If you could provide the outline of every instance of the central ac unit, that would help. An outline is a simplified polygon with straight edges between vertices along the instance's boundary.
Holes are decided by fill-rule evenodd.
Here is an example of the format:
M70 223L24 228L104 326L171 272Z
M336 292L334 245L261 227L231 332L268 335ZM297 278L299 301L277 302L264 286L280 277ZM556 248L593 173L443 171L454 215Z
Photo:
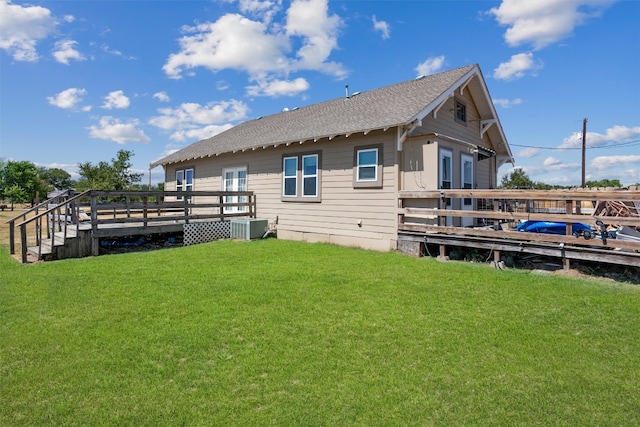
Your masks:
M266 219L243 218L241 219L231 219L230 224L230 237L233 239L237 239L248 240L261 238L268 230L268 223Z

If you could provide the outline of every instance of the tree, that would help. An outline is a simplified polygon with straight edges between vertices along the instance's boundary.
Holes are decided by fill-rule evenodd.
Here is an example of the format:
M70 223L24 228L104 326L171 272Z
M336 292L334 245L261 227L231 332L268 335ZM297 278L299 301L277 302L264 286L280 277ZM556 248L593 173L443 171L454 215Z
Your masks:
M48 191L69 189L73 187L73 181L70 174L62 169L56 168L40 168L40 174L42 178L45 182L48 187Z
M609 180L611 179L602 179L604 180L594 181L587 181L585 184L586 187L591 188L601 188L618 187L616 188L622 187L622 186L621 182L617 179Z
M29 202L33 205L37 197L46 197L46 189L42 184L38 168L33 163L26 161L8 161L0 171L0 187L2 198L7 198L13 203L17 202L22 203Z
M117 154L117 158L111 160L111 164L103 161L94 166L91 162L87 162L78 164L80 179L77 186L79 191L85 191L90 189L101 190L129 190L142 179L142 174L132 173L130 169L132 165L130 160L134 153L126 150L120 150Z
M506 189L536 189L536 183L531 180L526 173L522 168L514 168L512 172L508 175L503 176L500 183L499 188Z

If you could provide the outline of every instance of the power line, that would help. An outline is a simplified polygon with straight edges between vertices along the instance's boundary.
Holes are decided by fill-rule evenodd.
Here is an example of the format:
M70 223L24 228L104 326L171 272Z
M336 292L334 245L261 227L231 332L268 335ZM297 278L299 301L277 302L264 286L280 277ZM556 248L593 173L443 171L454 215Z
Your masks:
M640 140L635 140L626 142L607 145L597 146L587 146L586 149L596 149L615 148L640 145ZM569 150L582 150L582 147L568 147L564 148L554 147L547 147L526 145L514 144L508 144L511 146L527 148L531 148L545 150L558 150L562 151Z

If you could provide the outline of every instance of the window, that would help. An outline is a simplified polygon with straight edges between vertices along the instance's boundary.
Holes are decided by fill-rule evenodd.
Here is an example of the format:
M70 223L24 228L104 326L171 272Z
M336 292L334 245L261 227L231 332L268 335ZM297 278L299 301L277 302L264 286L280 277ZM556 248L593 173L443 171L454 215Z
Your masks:
M283 197L297 197L297 181L298 157L285 157L283 160Z
M461 123L466 124L467 120L466 113L466 105L457 99L455 102L455 119L456 121Z
M452 176L453 178L452 169L452 158L453 156L451 150L440 150L440 168L439 172L440 178L440 189L452 189Z
M176 191L193 191L194 177L194 169L192 168L186 169L176 170ZM182 196L177 196L175 200L182 200Z
M318 197L318 182L317 178L318 174L318 157L317 153L312 155L308 155L302 156L302 170L303 190L302 197Z
M247 171L246 167L239 167L237 168L228 168L223 170L223 191L231 191L240 192L247 191ZM235 196L227 195L225 198L225 204L230 204L247 203L247 196ZM247 211L247 206L224 206L224 214L233 213L241 213Z
M453 189L453 175L452 164L453 154L451 150L441 149L439 155L439 177L440 189ZM448 196L441 207L442 209L452 209L452 199ZM445 222L447 226L453 225L453 217L447 215Z
M474 175L473 169L474 163L473 156L466 154L461 154L461 189L473 189ZM473 198L463 198L461 204L461 210L473 210ZM461 217L461 226L473 226L475 219L468 217Z
M353 184L354 188L382 188L382 144L365 147L354 147L354 173Z
M318 152L295 155L288 155L283 157L282 192L282 201L288 201L320 202L321 198L320 192L321 186L321 154Z

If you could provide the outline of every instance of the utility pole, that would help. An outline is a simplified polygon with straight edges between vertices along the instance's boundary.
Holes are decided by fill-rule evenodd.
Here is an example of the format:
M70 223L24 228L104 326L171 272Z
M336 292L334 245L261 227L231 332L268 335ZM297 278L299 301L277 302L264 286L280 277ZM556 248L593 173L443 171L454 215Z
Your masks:
M582 142L582 188L585 188L586 184L585 176L586 172L586 136L587 118L583 119Z

